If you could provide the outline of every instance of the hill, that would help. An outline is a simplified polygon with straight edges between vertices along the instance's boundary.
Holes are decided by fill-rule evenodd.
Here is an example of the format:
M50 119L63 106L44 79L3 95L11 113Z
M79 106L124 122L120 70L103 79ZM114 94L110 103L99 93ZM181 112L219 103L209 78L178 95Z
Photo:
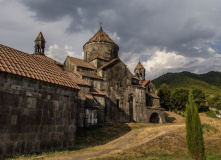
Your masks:
M221 95L221 73L219 72L214 72L214 71L203 74L198 75L193 73L188 72L184 71L186 72L174 73L168 73L161 76L157 78L152 81L158 90L163 83L164 83L168 85L171 89L171 90L175 90L177 88L183 88L190 89L194 88L201 89L204 93L208 94L212 94Z

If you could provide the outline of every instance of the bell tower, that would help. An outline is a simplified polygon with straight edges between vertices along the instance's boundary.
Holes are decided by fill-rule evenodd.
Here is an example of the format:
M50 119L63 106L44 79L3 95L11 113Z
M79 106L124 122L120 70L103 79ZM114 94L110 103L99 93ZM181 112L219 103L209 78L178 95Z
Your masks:
M35 50L34 54L41 55L46 55L44 54L45 48L45 44L46 42L43 36L42 32L40 32L34 42L35 42L35 47L34 45Z
M145 69L141 63L140 64L140 60L134 70L134 72L135 76L139 78L141 80L145 80Z

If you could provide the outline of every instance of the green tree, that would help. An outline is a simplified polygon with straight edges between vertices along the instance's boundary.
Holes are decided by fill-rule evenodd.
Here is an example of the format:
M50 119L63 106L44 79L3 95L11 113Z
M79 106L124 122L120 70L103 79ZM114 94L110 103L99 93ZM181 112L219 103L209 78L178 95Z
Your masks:
M194 100L194 101L196 104L198 108L199 113L200 112L207 111L209 108L206 106L205 101L206 96L205 95L200 89L194 89L192 92Z
M170 105L170 101L171 93L169 86L165 85L167 84L162 84L160 87L158 94L159 98L160 98L160 102L161 106L167 110L169 110Z
M209 97L207 100L209 104L209 106L215 108L219 110L221 110L221 99L219 95L215 95L214 97Z
M178 110L182 110L185 111L186 105L188 101L189 90L187 89L176 89L171 96L171 104L174 108Z
M205 150L203 136L202 127L198 112L198 109L194 101L192 92L191 94L190 92L188 100L189 104L186 105L186 141L189 153L191 154L191 156L197 160L205 160L206 158L205 154Z

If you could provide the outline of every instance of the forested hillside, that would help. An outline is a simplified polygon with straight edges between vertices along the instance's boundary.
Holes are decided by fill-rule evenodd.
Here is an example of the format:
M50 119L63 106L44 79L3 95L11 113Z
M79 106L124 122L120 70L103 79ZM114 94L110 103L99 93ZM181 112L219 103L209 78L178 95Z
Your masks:
M216 72L212 71L205 74L201 74L199 75L192 73L188 72L172 73L168 73L161 76L157 78L152 81L158 90L163 83L164 83L168 85L172 91L178 88L195 89L199 89L203 91L204 93L208 94L212 94L221 95L221 72Z

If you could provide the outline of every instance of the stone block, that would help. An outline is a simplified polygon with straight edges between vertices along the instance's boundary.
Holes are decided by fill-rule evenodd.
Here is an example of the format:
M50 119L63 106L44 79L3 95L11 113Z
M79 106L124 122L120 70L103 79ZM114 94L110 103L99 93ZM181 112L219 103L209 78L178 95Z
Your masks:
M27 108L35 109L36 107L36 98L28 98L27 101Z
M20 134L18 133L14 133L10 135L10 141L13 141L18 142L20 138Z
M16 125L17 123L17 115L12 115L11 118L11 125Z

